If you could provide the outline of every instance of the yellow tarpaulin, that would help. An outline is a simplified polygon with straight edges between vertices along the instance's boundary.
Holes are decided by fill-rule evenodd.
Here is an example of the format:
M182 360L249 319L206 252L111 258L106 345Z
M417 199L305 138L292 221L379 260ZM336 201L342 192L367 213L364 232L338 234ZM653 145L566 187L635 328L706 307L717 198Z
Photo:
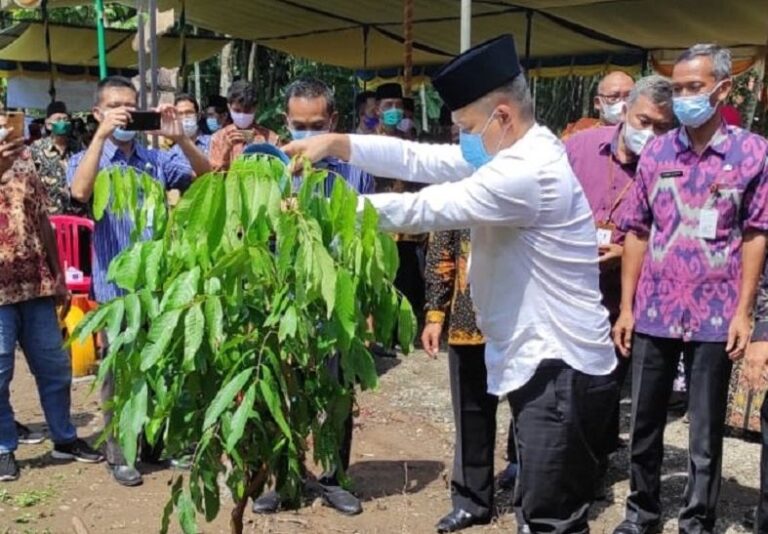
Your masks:
M44 28L42 23L20 23L0 32L0 70L11 75L16 73L48 75ZM70 67L94 67L98 65L95 28L77 27L50 24L51 60L55 66L53 71L63 76L69 75L77 75L77 70ZM137 52L132 49L133 31L109 29L106 34L107 63L111 69L137 69L138 58ZM207 38L186 36L187 63L204 60L217 54L226 43L226 39ZM173 68L180 66L182 53L181 38L174 36L166 35L158 38L158 50L159 66Z

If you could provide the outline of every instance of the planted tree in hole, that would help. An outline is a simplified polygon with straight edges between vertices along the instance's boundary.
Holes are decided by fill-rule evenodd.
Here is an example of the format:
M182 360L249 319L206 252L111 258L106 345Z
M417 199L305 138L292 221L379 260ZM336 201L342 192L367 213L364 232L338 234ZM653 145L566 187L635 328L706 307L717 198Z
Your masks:
M377 212L368 204L359 220L356 214L357 194L337 178L330 199L323 198L321 186L327 173L307 169L296 198L289 202L293 184L282 163L262 157L238 161L226 176L210 175L197 179L174 210L167 213L160 184L129 169L100 173L95 184L94 215L100 219L106 209L135 221L134 243L110 264L108 277L126 292L87 316L73 336L82 338L103 329L109 338L109 351L99 370L100 380L109 371L116 377L112 428L131 464L137 458L137 439L143 431L152 445L162 440L167 455L173 457L195 447L189 478L176 475L161 526L165 533L174 508L184 533L196 532L196 514L201 513L209 522L219 514L221 479L229 489L236 503L231 519L231 532L243 532L243 513L249 497L259 494L272 479L284 496L299 495L307 438L312 433L314 460L325 468L337 464L341 428L356 383L365 389L377 386L377 373L367 345L375 340L389 345L396 330L401 348L410 349L416 323L409 303L392 286L399 259L392 238L377 231ZM328 360L338 352L345 380L340 384L327 367ZM369 331L368 318L373 317L374 331Z

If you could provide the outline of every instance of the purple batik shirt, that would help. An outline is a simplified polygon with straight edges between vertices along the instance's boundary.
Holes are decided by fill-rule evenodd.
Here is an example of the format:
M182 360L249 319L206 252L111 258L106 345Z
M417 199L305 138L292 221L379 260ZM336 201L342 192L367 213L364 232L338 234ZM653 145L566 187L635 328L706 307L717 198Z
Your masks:
M622 229L650 238L635 296L635 331L652 336L704 342L724 342L738 301L741 278L741 258L742 236L745 231L767 231L768 224L768 141L745 130L723 124L700 156L692 150L685 129L680 128L649 142L640 159L635 183L623 209L619 224ZM714 236L699 226L703 216L717 212Z
M567 140L565 144L570 163L584 191L590 205L596 223L615 224L633 182L638 162L622 164L617 157L622 125L594 128L576 133ZM618 316L621 294L621 275L620 268L600 272L600 285L603 298L603 304L608 310L612 321ZM623 244L625 232L615 229L612 236L613 243Z

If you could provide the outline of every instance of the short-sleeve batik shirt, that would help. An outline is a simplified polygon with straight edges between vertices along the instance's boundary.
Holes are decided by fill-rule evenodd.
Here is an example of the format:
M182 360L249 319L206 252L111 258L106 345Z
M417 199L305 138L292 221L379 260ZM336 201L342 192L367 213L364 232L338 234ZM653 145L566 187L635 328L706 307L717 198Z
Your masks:
M693 151L684 127L651 141L641 156L634 186L627 200L619 226L626 231L649 236L649 244L635 295L636 330L647 335L691 341L722 342L727 339L727 331L739 298L742 238L746 231L768 231L768 141L745 130L723 124L700 156Z
M0 177L0 306L55 295L55 281L48 264L47 254L42 241L40 224L46 220L47 204L46 193L37 175L34 164L27 156L16 161L13 166Z

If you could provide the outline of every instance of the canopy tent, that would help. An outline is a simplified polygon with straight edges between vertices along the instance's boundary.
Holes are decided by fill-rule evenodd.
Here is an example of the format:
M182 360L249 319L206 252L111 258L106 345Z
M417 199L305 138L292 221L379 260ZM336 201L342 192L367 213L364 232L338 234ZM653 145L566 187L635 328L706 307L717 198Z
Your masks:
M473 0L471 42L476 43L506 32L516 35L520 54L529 58L528 67L544 75L546 69L578 68L612 63L639 65L646 51L686 48L696 42L716 42L723 45L761 47L757 54L762 54L768 37L768 11L765 0ZM402 0L227 0L225 10L221 3L204 0L159 0L159 9L175 8L177 14L184 10L187 23L237 37L256 41L266 46L325 63L359 69L373 70L402 65L404 36ZM459 51L460 0L414 0L414 65L442 64Z
M0 31L0 76L49 77L49 70L44 25L36 22L19 23ZM50 48L54 76L58 78L98 78L98 60L95 28L49 24ZM107 62L112 71L130 76L135 76L138 62L137 53L131 45L136 32L128 30L108 29L106 33ZM188 62L200 61L216 55L227 42L224 38L186 36L185 43ZM157 40L159 65L170 68L180 66L182 51L182 38L172 35L164 35Z

